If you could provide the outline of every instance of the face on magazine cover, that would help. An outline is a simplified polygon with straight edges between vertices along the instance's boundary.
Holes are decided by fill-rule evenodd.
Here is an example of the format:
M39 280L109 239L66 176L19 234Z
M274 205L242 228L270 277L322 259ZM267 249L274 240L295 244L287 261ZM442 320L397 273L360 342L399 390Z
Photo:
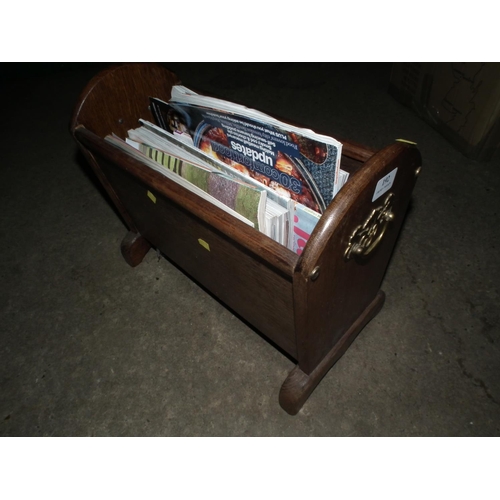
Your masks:
M174 109L170 109L167 114L167 124L170 131L175 134L189 134L188 128L184 118Z

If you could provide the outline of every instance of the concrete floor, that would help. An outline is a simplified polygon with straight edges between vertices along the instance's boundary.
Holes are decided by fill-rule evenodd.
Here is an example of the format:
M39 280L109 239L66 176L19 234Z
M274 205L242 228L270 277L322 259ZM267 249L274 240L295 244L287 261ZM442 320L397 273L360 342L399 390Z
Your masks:
M235 65L229 69L223 65L170 64L186 84L303 123L312 128L379 148L401 137L418 143L424 162L407 220L383 284L388 299L381 313L368 325L342 359L331 370L296 417L289 416L278 405L279 388L294 364L166 260L151 250L141 265L132 270L121 257L119 246L126 230L83 161L67 129L76 97L98 67L73 65L41 74L12 75L2 85L5 106L1 121L2 155L0 174L0 436L500 436L499 230L500 156L485 164L465 159L444 138L386 93L391 65Z

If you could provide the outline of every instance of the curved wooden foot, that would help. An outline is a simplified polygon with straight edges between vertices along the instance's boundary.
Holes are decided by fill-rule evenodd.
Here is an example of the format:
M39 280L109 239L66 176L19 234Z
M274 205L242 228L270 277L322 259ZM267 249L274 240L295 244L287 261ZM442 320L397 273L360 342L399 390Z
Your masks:
M121 252L125 260L131 267L135 267L140 264L151 247L150 243L141 236L140 234L129 231L121 242Z
M359 333L370 320L374 318L381 309L385 300L385 295L383 291L379 291L375 298L339 340L313 371L308 375L301 370L298 365L291 371L285 380L281 388L279 396L279 403L284 410L291 415L297 414L321 380L344 353Z

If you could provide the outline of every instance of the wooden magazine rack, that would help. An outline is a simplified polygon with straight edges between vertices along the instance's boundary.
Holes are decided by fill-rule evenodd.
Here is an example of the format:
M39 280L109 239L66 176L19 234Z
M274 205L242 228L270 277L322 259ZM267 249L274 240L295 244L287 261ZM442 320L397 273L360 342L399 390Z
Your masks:
M300 256L137 161L103 140L106 135L114 133L125 139L128 130L137 127L139 118L154 121L149 108L149 97L153 96L168 101L172 85L180 83L176 75L161 66L152 64L127 64L106 69L90 81L77 103L71 125L72 134L127 225L128 231L121 245L122 255L130 266L138 265L151 247L158 249L191 276L298 362L284 382L279 395L280 406L290 414L296 414L320 381L346 350L360 331L381 309L385 296L380 286L405 215L421 164L421 157L416 147L398 141L378 152L343 139L342 168L350 172L349 180L324 213ZM392 186L384 191L383 182L392 182Z

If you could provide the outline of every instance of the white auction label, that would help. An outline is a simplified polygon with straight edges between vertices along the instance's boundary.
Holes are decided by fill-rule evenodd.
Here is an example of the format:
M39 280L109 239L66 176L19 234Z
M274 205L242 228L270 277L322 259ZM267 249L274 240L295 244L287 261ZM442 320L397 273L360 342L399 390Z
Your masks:
M397 168L396 168L385 176L379 180L376 186L372 201L373 202L389 190L393 185L395 177L397 172Z

